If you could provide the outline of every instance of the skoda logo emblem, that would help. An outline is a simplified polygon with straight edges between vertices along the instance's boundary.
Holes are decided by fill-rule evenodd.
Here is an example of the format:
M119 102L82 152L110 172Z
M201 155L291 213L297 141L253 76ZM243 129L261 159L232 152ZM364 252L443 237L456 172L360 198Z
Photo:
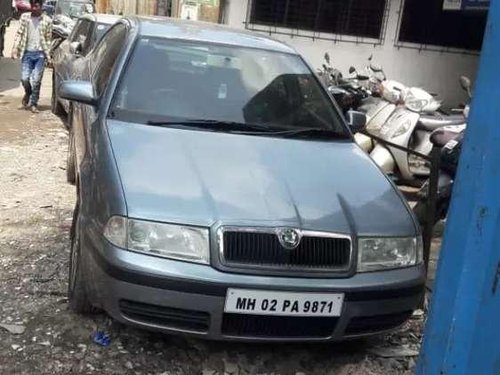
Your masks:
M289 250L295 249L299 244L300 242L300 236L298 231L294 229L284 228L285 229L280 229L277 231L277 235L280 243L283 247Z

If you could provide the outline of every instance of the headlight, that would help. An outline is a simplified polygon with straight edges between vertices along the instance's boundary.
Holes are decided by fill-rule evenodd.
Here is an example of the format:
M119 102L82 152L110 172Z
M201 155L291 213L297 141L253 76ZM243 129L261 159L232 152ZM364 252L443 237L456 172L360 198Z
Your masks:
M209 264L209 229L180 225L168 224L137 220L114 216L107 223L104 231L104 235L106 239L116 246L133 251L179 260L205 264Z
M410 238L360 238L358 244L358 272L365 272L398 268L413 266L422 263L423 257L423 246L421 237L412 237Z
M391 138L395 138L400 136L407 132L410 128L412 124L413 123L409 120L407 120L399 126L394 132L391 137Z
M405 101L405 106L410 110L414 112L421 112L428 103L428 101L424 99L408 99L406 100Z

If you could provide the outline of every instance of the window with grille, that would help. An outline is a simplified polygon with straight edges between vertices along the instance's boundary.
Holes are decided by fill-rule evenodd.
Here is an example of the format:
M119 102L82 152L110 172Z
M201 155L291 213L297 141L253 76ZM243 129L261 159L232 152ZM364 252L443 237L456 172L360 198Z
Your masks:
M250 24L255 24L328 33L380 39L381 37L387 0L251 0Z
M487 11L451 11L443 10L443 0L405 0L403 10L398 40L401 42L417 43L423 45L430 45L480 51L486 23Z

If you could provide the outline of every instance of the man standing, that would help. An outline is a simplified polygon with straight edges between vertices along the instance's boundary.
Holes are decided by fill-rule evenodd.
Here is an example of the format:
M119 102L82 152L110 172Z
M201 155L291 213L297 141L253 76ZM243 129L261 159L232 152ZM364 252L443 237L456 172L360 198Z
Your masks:
M16 35L12 54L12 58L16 59L22 56L22 73L21 82L24 88L25 92L22 102L23 108L30 109L34 113L39 112L38 105L41 83L46 62L50 63L50 51L52 28L52 22L51 18L42 13L43 0L30 0L31 12L23 14L20 19L20 25Z

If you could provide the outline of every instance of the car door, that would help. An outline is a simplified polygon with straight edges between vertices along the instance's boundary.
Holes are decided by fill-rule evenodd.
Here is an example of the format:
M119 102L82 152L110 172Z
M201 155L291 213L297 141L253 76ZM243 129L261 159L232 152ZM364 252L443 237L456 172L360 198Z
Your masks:
M89 80L93 85L95 93L101 102L105 99L104 95L113 73L114 68L121 52L125 46L125 42L127 37L127 27L123 24L117 24L110 29L91 53L86 58L86 73L88 76L81 77L85 80ZM79 173L79 167L82 160L87 156L88 146L90 143L92 126L96 121L98 117L99 108L87 105L79 104L75 104L73 109L72 118L72 127L74 138L75 154L77 166L77 173Z

